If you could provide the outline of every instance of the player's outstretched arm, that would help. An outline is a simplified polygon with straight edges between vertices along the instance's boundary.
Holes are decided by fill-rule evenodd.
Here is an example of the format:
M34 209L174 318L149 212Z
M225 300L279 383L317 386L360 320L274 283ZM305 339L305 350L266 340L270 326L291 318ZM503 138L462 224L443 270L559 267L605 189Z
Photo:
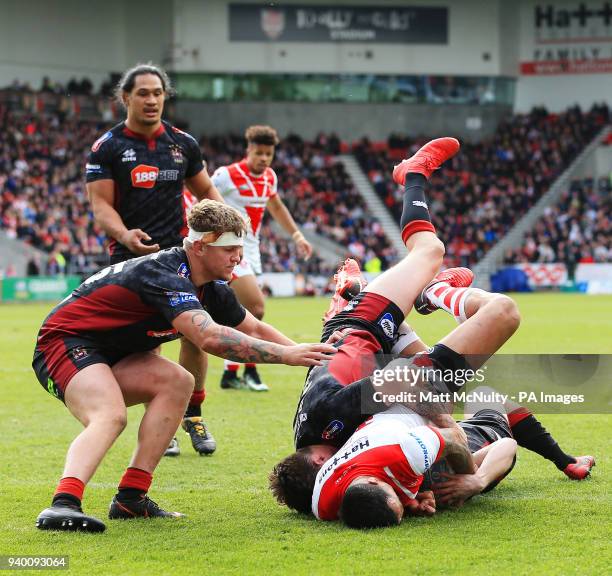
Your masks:
M203 310L193 310L182 313L174 319L173 326L187 338L202 349L220 357L239 362L268 363L274 363L308 367L321 365L323 361L329 360L336 351L332 346L325 344L301 344L288 346L253 338L234 329L217 324L213 321L209 314Z
M483 448L473 455L475 462L480 464L477 471L473 474L462 474L450 475L442 472L445 481L433 486L437 502L442 505L460 505L469 498L480 493L495 480L505 475L511 467L517 450L517 442L511 438L503 438Z

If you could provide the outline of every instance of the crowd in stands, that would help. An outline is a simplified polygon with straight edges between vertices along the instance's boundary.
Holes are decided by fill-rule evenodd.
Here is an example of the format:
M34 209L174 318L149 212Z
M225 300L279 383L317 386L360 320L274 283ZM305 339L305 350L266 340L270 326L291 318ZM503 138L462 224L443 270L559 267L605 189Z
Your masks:
M471 266L480 259L539 198L601 128L609 122L609 109L603 104L583 113L577 106L561 114L551 114L539 107L528 114L516 115L501 123L493 137L474 144L464 143L461 152L433 176L428 187L429 206L433 222L446 246L446 265ZM402 190L392 182L390 166L414 152L424 141L394 135L382 146L364 139L354 146L354 153L388 208L399 218L402 205Z
M49 254L49 272L66 270L73 267L86 274L98 267L103 258L105 237L101 229L94 223L86 194L84 179L84 159L91 144L99 135L101 128L94 124L57 116L43 116L17 115L0 106L0 217L0 227L9 238L17 238ZM100 257L94 262L88 270L91 256Z
M114 98L113 93L117 80L112 74L108 79L101 83L97 92L88 76L80 79L73 77L64 85L44 77L40 85L34 90L29 83L15 80L8 86L0 88L0 105L18 113L29 113L37 115L67 117L85 119L96 122L100 119L105 122L116 123L122 114L122 108ZM167 106L172 109L172 102Z
M4 90L23 93L39 93L75 96L91 96L96 95L93 84L90 78L86 76L80 78L72 77L65 85L59 82L51 80L48 76L43 76L39 87L35 88L29 83L15 79L10 85L0 88ZM116 80L116 76L109 76L109 78L101 83L97 95L109 97L112 96Z
M523 215L609 118L608 108L601 106L584 113L576 107L556 116L540 108L502 123L492 139L462 146L462 152L431 178L428 194L434 224L447 247L447 265L472 265ZM105 263L105 234L94 222L84 186L83 167L88 148L109 125L56 114L33 114L15 111L0 103L0 227L8 237L20 239L49 254L49 265L41 272L90 274ZM303 229L326 237L345 247L347 256L356 257L370 272L384 269L397 258L380 224L370 214L341 163L334 160L343 145L335 135L319 135L311 143L291 134L279 144L273 166L279 177L279 189L291 213ZM523 248L506 256L508 261L550 261L556 259L584 261L610 261L609 212L610 182L584 182L574 184L559 206L551 207L527 239ZM383 147L363 139L354 146L354 153L389 209L400 219L402 190L390 181L391 166L417 149L423 143L394 134ZM262 260L265 271L328 275L334 271L316 254L307 264L300 260L291 241L265 218L262 230ZM244 157L244 142L242 136L203 137L200 142L209 172Z
M87 275L105 263L105 235L94 222L87 198L83 177L84 160L91 144L109 126L81 121L58 115L37 115L19 114L0 106L0 226L9 237L20 239L49 254L48 272L74 272ZM309 144L296 137L290 136L279 145L274 167L279 176L279 188L289 209L303 228L323 235L347 247L347 253L365 261L379 259L383 268L393 260L393 252L379 224L369 216L361 198L341 165L331 159L341 146L338 138L321 136ZM297 255L293 243L271 226L267 218L262 229L262 259L264 271L275 272L284 271L328 275L334 271L317 255L304 263ZM244 153L244 140L236 135L202 140L202 147L211 174L216 167L241 159Z
M546 208L545 214L536 223L532 231L525 235L524 243L521 248L507 251L504 258L504 264L528 263L539 262L543 263L564 262L570 270L580 263L612 263L612 183L610 178L602 178L598 180L588 179L573 181L568 189L557 204Z

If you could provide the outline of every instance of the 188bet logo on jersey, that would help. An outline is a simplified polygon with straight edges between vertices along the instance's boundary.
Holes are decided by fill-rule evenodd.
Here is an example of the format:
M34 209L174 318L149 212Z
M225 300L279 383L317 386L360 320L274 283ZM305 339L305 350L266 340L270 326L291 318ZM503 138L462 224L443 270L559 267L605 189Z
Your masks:
M153 188L157 180L159 169L158 167L140 164L131 171L131 176L132 186L142 188Z

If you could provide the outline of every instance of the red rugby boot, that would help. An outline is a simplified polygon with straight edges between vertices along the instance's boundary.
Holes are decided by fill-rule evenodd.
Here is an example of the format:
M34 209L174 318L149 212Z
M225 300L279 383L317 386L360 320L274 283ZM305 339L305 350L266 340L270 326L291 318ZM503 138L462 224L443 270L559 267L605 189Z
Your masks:
M593 456L585 456L575 457L576 462L568 465L563 471L566 476L573 480L583 480L589 476L591 470L596 464Z
M460 145L459 141L454 138L448 137L435 139L427 143L422 147L411 157L402 161L402 162L394 167L393 174L393 181L402 187L405 183L406 174L410 172L422 174L429 179L434 170L438 169L443 163L452 157L459 151Z
M348 258L340 267L334 277L336 284L335 292L331 299L330 306L323 319L325 323L344 309L349 301L360 293L365 287L367 283L361 272L359 265L354 259Z
M446 284L451 287L470 287L474 278L473 272L467 268L461 267L447 269L437 274L434 278L423 290L415 301L414 306L415 310L422 315L426 315L430 314L439 308L428 300L426 292L435 285L439 283Z

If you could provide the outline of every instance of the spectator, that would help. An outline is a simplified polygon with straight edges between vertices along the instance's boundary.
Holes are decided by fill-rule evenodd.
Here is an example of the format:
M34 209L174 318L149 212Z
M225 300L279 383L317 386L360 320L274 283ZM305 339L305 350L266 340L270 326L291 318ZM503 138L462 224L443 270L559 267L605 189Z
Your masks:
M573 277L577 263L612 262L612 245L611 238L612 220L610 206L611 201L612 185L609 179L603 178L596 182L591 179L577 180L571 183L568 191L563 194L559 203L546 209L545 213L535 224L533 230L525 236L523 246L515 251L510 252L515 261L532 262L564 262L568 270L568 276Z
M47 275L52 276L60 275L64 275L66 271L66 260L64 256L60 250L56 249L57 250L52 251L49 257L47 264Z
M57 92L56 88L51 82L48 76L44 76L42 80L41 89L40 87L40 92L45 93L55 93Z
M68 95L77 95L81 93L80 90L80 85L77 81L75 77L72 77L69 81L66 88L67 88Z
M41 271L41 263L39 255L36 253L31 255L27 263L26 272L27 276L39 276Z

